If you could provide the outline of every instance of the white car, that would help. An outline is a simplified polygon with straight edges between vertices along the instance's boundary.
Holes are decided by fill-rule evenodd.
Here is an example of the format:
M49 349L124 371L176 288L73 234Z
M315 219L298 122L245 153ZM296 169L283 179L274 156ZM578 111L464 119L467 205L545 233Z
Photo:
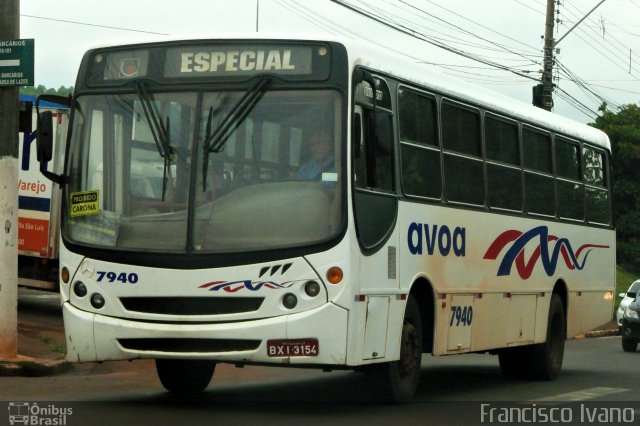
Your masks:
M621 293L618 295L622 300L616 313L617 325L621 328L623 315L625 310L634 299L640 290L640 280L636 280L636 281L632 283L626 293Z

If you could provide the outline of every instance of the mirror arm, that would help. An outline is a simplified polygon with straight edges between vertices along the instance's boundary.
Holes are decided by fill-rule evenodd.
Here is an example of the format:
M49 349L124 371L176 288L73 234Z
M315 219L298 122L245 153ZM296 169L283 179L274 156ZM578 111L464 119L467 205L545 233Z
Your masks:
M69 177L65 175L61 174L61 175L51 172L46 169L48 163L40 162L40 172L48 179L57 184L61 186L66 185L69 181Z

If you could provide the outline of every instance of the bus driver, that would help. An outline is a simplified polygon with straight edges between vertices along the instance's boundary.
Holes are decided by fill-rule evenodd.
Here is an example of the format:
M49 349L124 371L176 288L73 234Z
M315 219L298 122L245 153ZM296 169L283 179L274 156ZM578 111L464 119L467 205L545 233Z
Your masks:
M321 179L323 172L334 172L334 156L330 137L326 132L320 131L313 134L309 143L309 149L311 153L311 158L300 166L298 173L298 178L311 181Z

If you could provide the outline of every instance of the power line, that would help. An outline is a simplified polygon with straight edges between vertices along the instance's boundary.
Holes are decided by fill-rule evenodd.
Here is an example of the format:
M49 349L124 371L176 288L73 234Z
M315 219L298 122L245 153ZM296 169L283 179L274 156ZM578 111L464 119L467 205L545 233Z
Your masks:
M590 118L593 119L598 118L599 114L578 100L563 89L557 86L558 93L557 91L558 96L574 106L579 111Z
M375 21L383 25L410 36L423 41L450 52L484 64L499 68L531 80L537 81L537 79L531 77L523 73L524 72L514 70L508 67L482 58L478 56L462 50L448 46L435 40L420 32L413 29L407 28L397 23L389 22L383 18L378 17L341 0L331 0L331 1L352 11Z
M430 36L435 39L453 44L476 48L493 52L504 52L505 48L501 46L497 48L489 47L485 44L475 43L462 38L456 37L448 33L437 31L433 28L429 28L432 33L442 34L442 37ZM392 22L399 24L402 21L417 27L425 28L420 24L407 18L400 16L366 3L360 0L355 0L369 8L380 12L376 15L382 19L383 16ZM439 26L449 29L453 28L456 32L467 35L469 32L465 30L461 30L457 28L452 24L446 21L431 19L419 16L419 18ZM387 1L392 6L399 9L404 12L407 12L397 4ZM527 62L534 62L531 58L521 55L526 58ZM479 38L473 33L474 40ZM389 18L395 16L395 20ZM488 43L495 45L492 41ZM443 26L443 22L447 24ZM404 25L405 27L410 28Z
M596 87L604 88L605 89L612 90L635 95L640 95L640 91L634 91L616 88L602 85L594 84L591 82L589 82L590 85Z
M449 9L430 0L423 0L450 13L465 20L503 37L516 42L517 43L522 45L535 51L538 51L538 48L527 44L520 41L505 34L498 32L493 29L463 16Z
M517 3L531 10L536 13L540 14L544 16L546 14L538 10L533 8L525 3L520 1L521 0L513 0Z
M115 30L141 33L159 35L169 35L171 34L164 33L147 31L128 28L111 26L81 22L54 18L23 14L20 14L21 17L51 21L92 27L96 27Z
M410 4L404 0L398 0L403 4L425 15L432 17L437 20L443 22L452 27L457 29L462 32L484 41L498 47L498 48L503 50L514 55L522 57L530 60L530 58L526 58L525 56L518 52L516 52L505 46L487 39L469 31L457 25L451 23L422 9L417 7Z
M635 59L627 57L630 48L613 35L609 33L609 37L617 43L615 44L603 36L601 41L600 37L595 37L582 28L579 28L580 31L602 47L606 49L620 61L625 64L624 68L627 68L629 62L637 64L636 66L640 65ZM583 13L568 0L564 0L564 3L574 9L580 14ZM598 23L591 18L588 19L599 28ZM579 16L567 9L565 10L575 17ZM592 26L587 26L593 30L596 31ZM607 48L604 43L611 47ZM601 34L597 31L599 36Z
M562 63L558 62L558 67L567 78L572 82L589 98L595 103L599 105L605 103L614 107L617 108L621 105L611 100L606 98L597 92L591 87L582 79L576 75L565 66Z

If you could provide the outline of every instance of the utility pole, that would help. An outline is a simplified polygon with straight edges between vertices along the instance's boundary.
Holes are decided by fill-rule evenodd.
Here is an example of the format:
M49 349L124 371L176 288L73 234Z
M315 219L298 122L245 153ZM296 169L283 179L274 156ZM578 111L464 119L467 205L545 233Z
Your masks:
M602 0L561 37L556 42L553 37L555 17L555 4L556 0L547 0L546 21L545 25L544 46L543 71L541 83L533 87L533 104L550 112L553 105L553 101L552 97L554 85L553 80L554 50L558 44L606 0Z
M256 0L256 33L260 32L259 31L259 0Z
M17 276L18 272L17 263L18 259L17 240L18 189L17 185L18 163L18 87L0 87L0 358L16 358L17 354ZM19 0L1 0L0 5L0 41L19 39ZM0 81L2 76L0 71Z
M555 0L547 0L546 18L544 40L544 53L541 98L541 107L550 112L553 105L552 92L553 94L553 77L554 49L555 45L553 36L555 17Z

